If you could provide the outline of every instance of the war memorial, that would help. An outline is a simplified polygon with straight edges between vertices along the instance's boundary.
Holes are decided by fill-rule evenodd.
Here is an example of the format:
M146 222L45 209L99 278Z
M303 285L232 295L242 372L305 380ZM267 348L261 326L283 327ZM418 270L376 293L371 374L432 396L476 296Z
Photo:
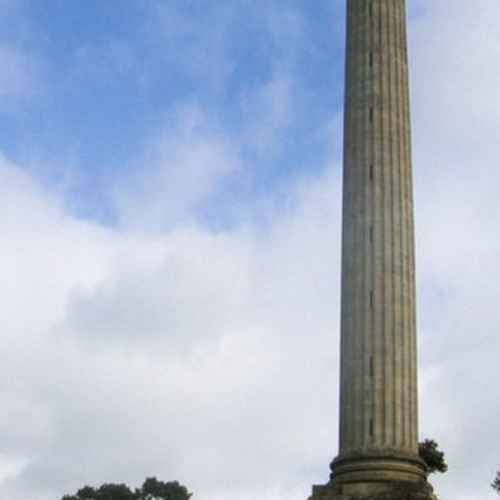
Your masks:
M331 464L330 480L326 485L313 487L312 500L386 499L391 500L419 499L428 500L435 498L426 476L425 466L418 454L417 348L415 302L415 261L409 84L405 0L347 0L347 24L344 131L342 243L341 330L339 453Z

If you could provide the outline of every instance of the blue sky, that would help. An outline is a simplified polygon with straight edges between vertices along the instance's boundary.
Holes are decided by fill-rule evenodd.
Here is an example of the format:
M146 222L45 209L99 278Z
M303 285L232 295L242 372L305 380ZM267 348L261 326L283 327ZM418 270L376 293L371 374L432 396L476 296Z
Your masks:
M57 158L57 169L42 169L49 183L56 182L67 169L75 170L78 179L72 187L70 200L81 216L95 218L105 223L113 223L114 210L107 197L109 187L127 171L144 168L140 164L150 139L166 127L174 126L178 108L194 106L204 111L211 126L231 135L238 144L247 175L225 180L227 185L203 209L218 217L211 205L216 204L222 214L230 207L232 198L248 198L271 191L285 179L311 171L310 164L321 168L329 151L324 125L341 112L343 68L342 50L343 30L341 3L316 2L313 9L302 2L290 2L286 6L240 1L217 5L212 2L119 2L89 2L77 5L73 2L36 2L27 8L20 7L4 20L3 39L8 46L14 42L23 56L38 59L38 65L32 76L33 96L22 96L22 113L15 113L8 104L2 114L2 149L12 158L21 162L51 163ZM275 133L278 147L270 148L256 143L248 134L251 127L258 128L261 120L274 130L262 130L263 137ZM272 110L266 101L272 98L288 101ZM335 146L339 152L340 139Z
M344 1L331 0L302 1L55 0L0 0L0 353L0 498L53 500L86 484L121 481L138 486L148 474L185 483L200 500L305 500L312 484L324 483L337 446ZM499 330L498 281L500 275L498 133L500 129L500 37L498 0L482 0L480 10L471 0L408 0L416 222L420 395L420 437L434 437L446 452L450 472L433 480L441 499L463 500L496 498L489 484L500 465L494 444L500 440L498 385Z

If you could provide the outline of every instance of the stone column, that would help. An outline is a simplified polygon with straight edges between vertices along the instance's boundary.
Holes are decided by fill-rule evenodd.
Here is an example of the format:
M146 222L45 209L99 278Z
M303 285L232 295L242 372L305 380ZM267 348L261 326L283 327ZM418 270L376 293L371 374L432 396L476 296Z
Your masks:
M342 268L340 412L339 456L332 462L331 485L335 485L337 494L364 495L389 490L397 483L425 484L424 466L418 456L417 429L417 369L415 299L415 266L409 96L405 0L347 0L347 29L344 138ZM316 497L321 498L321 488L317 490Z
M344 187L342 256L341 381L340 455L369 448L390 448L412 453L417 453L417 404L413 214L408 76L404 0L348 0L348 11L344 143Z

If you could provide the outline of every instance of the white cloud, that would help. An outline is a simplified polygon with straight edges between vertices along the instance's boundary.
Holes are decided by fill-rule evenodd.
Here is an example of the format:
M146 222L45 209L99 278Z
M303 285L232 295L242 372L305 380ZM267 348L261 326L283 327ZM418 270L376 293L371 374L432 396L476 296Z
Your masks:
M500 177L497 167L496 137L500 122L500 105L497 95L500 71L490 62L499 59L500 35L492 20L500 14L498 2L483 2L480 9L468 2L449 3L438 1L425 6L425 15L418 17L412 29L414 138L419 266L422 369L422 432L435 437L447 453L451 471L436 480L437 490L445 498L495 498L489 487L495 468L500 466L491 443L498 441L500 435L496 422L500 406L493 394L500 381L496 366L500 349L498 333L500 318L496 304L496 282L500 272L500 244L496 233L500 223L500 208L496 191Z
M77 221L65 215L60 205L14 165L3 165L2 184L11 197L12 224L3 233L12 247L16 285L10 289L6 319L10 321L10 335L1 339L9 361L2 368L3 374L16 373L16 380L3 378L2 394L4 401L16 400L9 413L18 423L3 446L5 455L22 450L31 461L17 478L3 481L4 493L35 488L41 498L48 498L87 482L113 480L117 474L130 482L139 482L146 474L173 475L208 497L221 495L220 470L231 480L227 488L241 493L255 488L254 473L260 476L262 493L274 488L276 470L286 485L297 488L301 481L285 479L290 466L300 475L304 458L312 463L320 451L314 436L332 432L319 404L333 399L336 390L321 384L320 369L334 363L335 355L317 351L317 346L331 342L331 330L325 326L335 318L328 298L336 294L337 285L325 268L326 256L336 254L337 234L324 231L323 221L330 220L339 197L328 197L334 178L298 193L299 202L291 213L283 214L284 225L276 226L263 244L252 230L216 235L198 229L178 230L163 236L137 236L115 233ZM308 256L321 236L321 258L311 260ZM22 314L29 304L30 315ZM2 259L2 266L13 267ZM4 424L13 426L11 417ZM307 406L296 407L299 400Z
M159 229L169 227L185 220L196 210L217 187L222 178L240 169L239 146L196 105L187 105L175 110L165 129L149 147L148 153L136 170L132 179L126 179L126 186L118 186L116 194L120 222L125 226Z
M254 148L259 155L268 154L277 151L277 143L283 136L292 122L295 110L292 77L289 70L282 68L276 68L270 80L258 87L243 94L241 102L244 120L248 124L245 131L245 144Z
M286 186L291 201L286 208L275 209L272 201L247 210L266 210L266 230L246 224L215 234L194 224L190 217L198 205L217 188L222 179L240 169L239 142L196 106L180 110L154 142L137 176L116 188L122 224L114 230L78 220L68 214L59 198L44 190L21 167L0 159L0 274L2 278L0 396L7 411L0 416L0 496L10 499L50 500L90 482L122 481L138 485L147 474L182 481L202 500L263 498L267 500L305 499L313 482L327 481L328 463L336 451L338 346L340 184L337 165L317 179L294 179ZM485 1L486 15L458 1L450 18L449 3L434 1L412 25L413 84L421 365L421 435L436 438L447 453L451 471L435 482L442 498L494 498L488 487L497 464L494 445L498 440L498 332L499 216L495 143L500 123L495 86L499 72L488 63L498 54L498 34L488 19L498 18L498 4ZM284 84L264 88L262 98L287 119L286 108L276 96ZM472 65L459 57L481 43L482 50ZM473 18L480 21L487 44L469 31Z
M18 475L27 464L27 461L22 459L6 459L0 454L0 483L6 479Z
M160 37L167 45L164 56L174 66L180 66L204 88L208 88L216 93L224 91L234 68L233 62L229 56L230 38L231 28L239 2L218 5L216 9L207 4L194 6L161 2L153 2L150 23L159 29ZM182 46L182 56L176 48L180 42ZM151 35L151 26L147 25L148 31ZM157 33L156 28L153 33Z

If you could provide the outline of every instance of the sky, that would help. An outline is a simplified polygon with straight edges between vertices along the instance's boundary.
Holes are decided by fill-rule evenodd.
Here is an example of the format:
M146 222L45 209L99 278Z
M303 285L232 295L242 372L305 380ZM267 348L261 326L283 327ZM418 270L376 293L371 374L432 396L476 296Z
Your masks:
M54 500L85 485L120 481L136 487L148 476L183 482L199 500L306 500L312 484L325 484L337 446L344 3L339 0L182 0L51 0L0 0L0 375L0 498L7 500ZM500 466L499 329L498 285L500 274L498 132L500 125L500 5L497 0L481 0L481 9L471 0L408 0L416 225L419 352L420 438L435 438L446 454L450 472L431 479L442 500L495 499L489 485Z

